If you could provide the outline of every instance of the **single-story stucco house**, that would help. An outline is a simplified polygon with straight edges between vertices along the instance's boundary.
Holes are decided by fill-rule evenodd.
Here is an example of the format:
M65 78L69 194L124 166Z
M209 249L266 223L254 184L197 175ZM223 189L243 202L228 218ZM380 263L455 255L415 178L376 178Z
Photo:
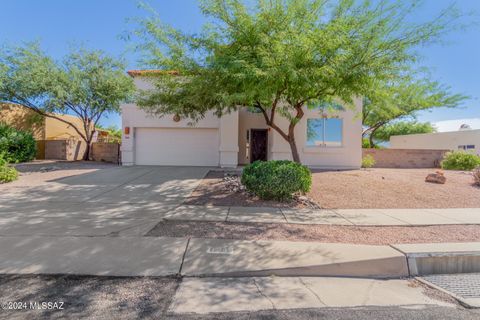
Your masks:
M457 150L462 150L480 155L480 129L475 130L471 129L465 129L461 128L457 131L445 132L440 132L420 134L402 135L390 137L390 148L395 149L434 149Z
M219 118L212 114L192 125L190 119L180 119L173 115L159 118L150 115L131 103L121 106L123 136L121 149L123 165L150 165L235 167L250 163L256 160L270 160L291 159L290 145L274 130L268 127L262 115L245 109L241 109ZM301 162L309 167L328 168L360 168L362 155L361 142L362 125L360 116L362 105L361 99L355 99L355 110L347 109L327 115L320 110L306 110L304 118L296 125L295 134ZM149 88L149 70L136 70L127 72L133 77L137 87L143 89ZM286 128L288 124L287 120L279 116L277 120L280 127Z

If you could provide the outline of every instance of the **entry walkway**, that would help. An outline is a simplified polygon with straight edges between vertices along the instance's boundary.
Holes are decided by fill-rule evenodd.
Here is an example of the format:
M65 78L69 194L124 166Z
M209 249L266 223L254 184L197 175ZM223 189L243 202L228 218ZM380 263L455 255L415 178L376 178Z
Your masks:
M180 206L168 213L165 219L170 220L182 220L205 221L277 223L308 224L347 225L366 226L415 226L469 224L480 224L480 208L427 209L299 209L260 207L181 206Z

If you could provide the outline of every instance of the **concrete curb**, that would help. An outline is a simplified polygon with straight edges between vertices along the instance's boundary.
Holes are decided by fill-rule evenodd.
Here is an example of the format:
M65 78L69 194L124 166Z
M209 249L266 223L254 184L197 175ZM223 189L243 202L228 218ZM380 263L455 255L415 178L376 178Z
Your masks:
M412 244L392 245L393 248L404 254L407 260L410 276L414 276L434 274L448 274L467 273L480 272L480 242L471 242L467 243L440 243Z

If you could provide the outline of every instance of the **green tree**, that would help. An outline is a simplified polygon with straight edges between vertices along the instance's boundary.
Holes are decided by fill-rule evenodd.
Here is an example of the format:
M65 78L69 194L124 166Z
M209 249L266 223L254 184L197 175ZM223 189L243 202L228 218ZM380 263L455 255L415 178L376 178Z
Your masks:
M421 123L414 121L401 121L399 122L395 122L381 127L375 132L374 139L376 141L380 141L385 142L389 140L391 136L400 135L419 134L424 133L428 133L437 132L430 122Z
M219 116L242 107L254 107L262 113L266 123L289 143L294 161L300 161L294 134L295 125L304 117L305 108L317 106L321 102L341 101L347 106L353 106L353 97L366 95L380 81L388 82L411 72L411 68L417 61L416 47L439 40L444 33L451 30L459 15L454 7L447 8L431 21L415 23L409 18L417 6L417 1L295 0L256 0L249 6L238 0L207 0L201 2L201 10L210 22L200 34L187 34L163 23L153 11L150 17L138 20L139 26L132 34L142 39L138 47L144 54L143 62L149 66L165 71L174 70L180 77L159 73L154 81L155 89L142 91L137 100L138 105L154 115L176 114L194 119L203 118L208 110ZM290 120L287 128L279 127L277 120L279 116Z
M107 131L109 135L109 141L107 142L112 142L121 143L122 134L122 130L118 127L115 125L111 125L107 127L97 124L96 128Z
M18 104L30 109L43 116L54 118L71 126L87 144L84 160L88 160L90 147L95 130L95 125L104 114L111 112L118 112L120 103L133 95L135 89L132 79L125 74L124 65L121 61L107 55L101 51L81 49L70 53L62 61L57 61L45 54L37 43L17 47L7 48L0 52L0 102ZM82 120L82 127L58 116L54 113L68 113L76 116Z
M375 139L385 141L385 133L389 131L383 128L393 122L401 120L415 120L417 111L427 110L444 107L457 107L467 96L451 93L449 88L441 85L437 82L431 81L426 77L414 79L412 76L403 76L391 81L384 82L380 81L376 81L376 85L365 95L363 106L363 128L362 139L368 138L370 147L375 147ZM420 124L412 124L413 126L408 127L408 123L397 122L400 124L394 125L389 129L398 129L405 130L405 133L397 133L399 134L420 133L422 132L414 132L415 128L421 131L423 129L429 130L425 127L421 128ZM409 133L409 129L414 130Z

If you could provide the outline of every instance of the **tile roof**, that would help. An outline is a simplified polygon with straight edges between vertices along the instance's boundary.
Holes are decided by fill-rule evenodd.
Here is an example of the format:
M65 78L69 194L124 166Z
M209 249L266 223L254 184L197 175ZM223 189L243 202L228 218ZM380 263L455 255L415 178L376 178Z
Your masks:
M126 72L132 77L139 76L143 76L162 75L179 75L179 72L175 70L155 70L151 69L153 70L130 70Z

